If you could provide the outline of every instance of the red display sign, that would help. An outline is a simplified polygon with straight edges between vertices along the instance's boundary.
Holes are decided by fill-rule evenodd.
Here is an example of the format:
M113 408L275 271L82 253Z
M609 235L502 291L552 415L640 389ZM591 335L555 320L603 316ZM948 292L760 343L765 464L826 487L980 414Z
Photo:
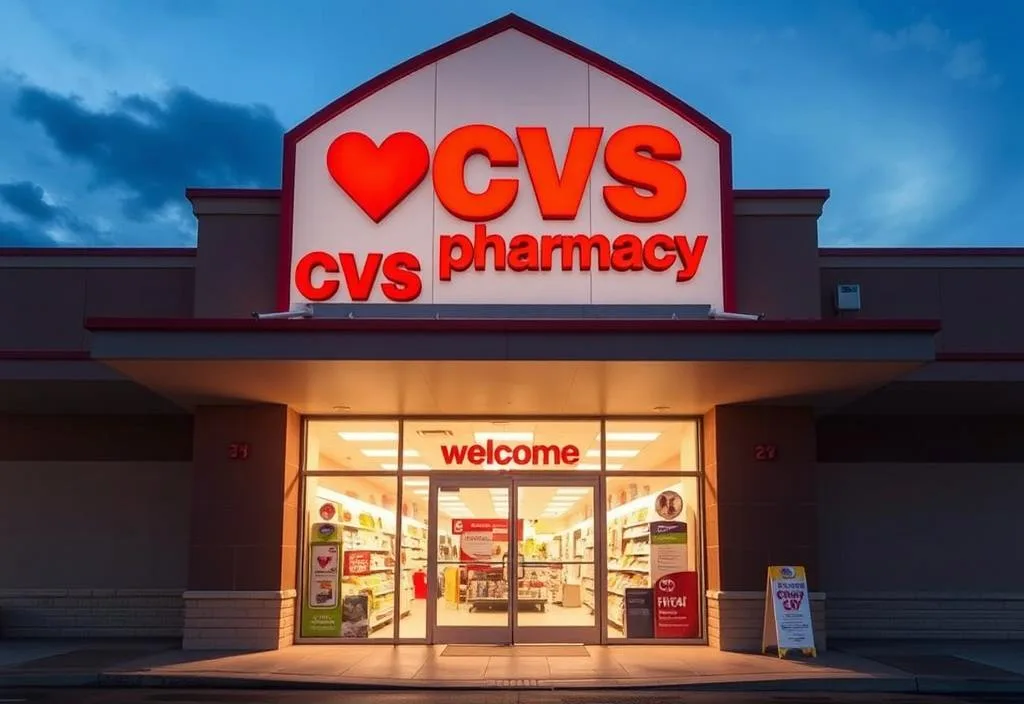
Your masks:
M467 533L491 532L495 541L508 541L508 519L499 518L491 519L452 519L452 535L460 535ZM517 522L517 531L519 535L523 536L524 526L524 521L520 518Z
M356 576L369 574L371 570L371 553L368 551L356 551L347 551L344 553L343 574L347 576Z
M688 283L697 275L709 240L707 233L661 231L641 238L628 225L659 223L674 216L687 200L688 184L682 166L682 146L675 134L662 126L647 124L628 125L607 134L602 126L574 126L566 153L556 154L547 127L518 126L512 135L492 125L471 124L458 127L438 141L432 159L424 139L410 132L395 132L378 144L363 132L345 132L334 139L326 152L327 171L337 187L377 225L431 175L431 187L440 206L473 229L439 234L435 262L437 281L451 281L454 275L470 271L546 272L550 271L673 272L676 283ZM368 301L377 286L390 302L414 302L423 291L421 258L410 251L375 251L358 258L353 252L316 250L303 253L294 266L295 289L309 302L329 301L344 287L352 301ZM544 222L575 222L599 155L602 169L615 181L601 188L605 208L624 224L620 234L589 233L568 227L561 233L555 226L543 232L494 232L488 225L509 211L520 197L521 178L534 196L536 212ZM487 159L494 172L482 191L466 184L466 162L477 155ZM525 177L509 171L525 164Z
M699 636L698 581L696 572L678 572L656 580L654 584L654 630L656 638L695 638Z

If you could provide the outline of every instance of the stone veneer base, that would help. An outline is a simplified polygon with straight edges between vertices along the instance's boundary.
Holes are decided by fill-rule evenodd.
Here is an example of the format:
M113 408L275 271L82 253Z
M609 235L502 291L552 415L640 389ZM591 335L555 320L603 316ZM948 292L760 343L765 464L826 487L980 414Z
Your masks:
M0 589L0 635L5 638L178 638L183 635L183 589Z
M724 651L745 652L760 652L763 634L765 593L758 591L707 591L708 624L708 641L710 646ZM825 652L827 648L825 593L812 592L810 596L812 620L816 647L819 652Z
M1024 593L874 592L830 593L827 620L829 633L833 638L854 639L921 639L996 640L1019 639L1024 631Z
M291 646L294 640L296 597L296 590L278 591L185 591L184 596L185 612L182 645L183 650L273 650Z

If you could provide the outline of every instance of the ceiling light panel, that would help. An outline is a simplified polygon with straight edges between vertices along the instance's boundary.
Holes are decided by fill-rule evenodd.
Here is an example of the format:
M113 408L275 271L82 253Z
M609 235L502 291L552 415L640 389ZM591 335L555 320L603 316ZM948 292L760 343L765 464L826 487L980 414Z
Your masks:
M389 431L342 431L337 434L341 439L350 442L364 442L397 441L399 436L397 432Z

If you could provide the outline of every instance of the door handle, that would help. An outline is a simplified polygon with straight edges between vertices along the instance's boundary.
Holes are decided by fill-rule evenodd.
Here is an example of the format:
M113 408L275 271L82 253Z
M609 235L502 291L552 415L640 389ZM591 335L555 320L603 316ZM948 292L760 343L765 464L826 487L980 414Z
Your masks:
M506 582L509 581L508 558L508 553L502 555L502 577Z

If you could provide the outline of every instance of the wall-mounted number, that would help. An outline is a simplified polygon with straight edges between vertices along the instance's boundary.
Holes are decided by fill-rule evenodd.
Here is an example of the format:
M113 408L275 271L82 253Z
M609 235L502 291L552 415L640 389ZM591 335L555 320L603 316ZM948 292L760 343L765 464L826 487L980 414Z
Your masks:
M249 443L237 442L228 445L228 458L232 460L248 460L250 452L250 447Z
M767 444L759 444L754 446L754 459L757 461L775 461L777 458L777 448L775 445Z

